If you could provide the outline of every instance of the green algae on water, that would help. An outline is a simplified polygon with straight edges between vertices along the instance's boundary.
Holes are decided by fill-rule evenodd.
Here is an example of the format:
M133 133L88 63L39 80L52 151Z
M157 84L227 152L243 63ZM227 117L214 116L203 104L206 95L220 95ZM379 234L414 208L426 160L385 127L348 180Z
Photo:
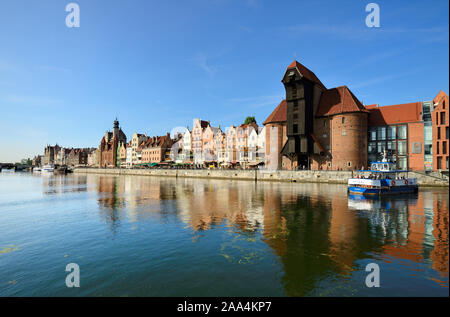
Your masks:
M15 251L19 250L17 249L19 248L13 245L9 245L11 246L7 246L0 250L0 255L8 253Z

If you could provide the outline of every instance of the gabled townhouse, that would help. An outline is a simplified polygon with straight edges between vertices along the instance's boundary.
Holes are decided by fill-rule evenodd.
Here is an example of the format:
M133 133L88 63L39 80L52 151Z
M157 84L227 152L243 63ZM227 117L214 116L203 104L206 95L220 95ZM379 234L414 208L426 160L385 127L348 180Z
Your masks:
M203 165L204 161L203 150L203 134L205 129L209 126L210 126L210 122L198 119L194 119L194 122L192 132L192 147L194 159L194 164L199 165Z
M225 162L231 165L237 164L236 163L236 158L237 160L236 153L236 133L237 135L236 126L232 125L228 128L227 128L225 133L226 139L226 145L225 152L226 150L225 157Z
M144 134L139 134L135 132L134 133L131 139L131 165L133 165L140 164L141 160L141 153L142 149L139 149L139 147L142 143L148 139L148 136Z
M217 158L214 145L215 145L214 140L216 134L221 133L220 127L218 128L208 125L204 130L202 141L203 143L203 154L204 162L207 163L215 163L217 162Z
M249 149L248 142L248 137L252 130L258 130L258 125L254 122L247 125L243 124L236 128L237 135L236 133L236 141L237 161L239 162L240 166L246 168L248 165L248 153Z
M226 161L226 134L219 128L217 132L214 136L214 141L213 139L214 145L214 150L217 160L217 164L220 165Z
M131 140L127 143L126 150L126 166L127 168L131 168L133 164L132 161L132 150L133 150L132 146L132 142Z
M173 144L173 140L170 138L170 134L168 132L165 136L156 136L149 138L141 144L139 148L141 149L142 157L142 163L160 163L165 161L170 158L170 150Z
M192 163L192 138L191 131L187 127L183 135L182 142L182 152L180 155L180 160L184 163Z

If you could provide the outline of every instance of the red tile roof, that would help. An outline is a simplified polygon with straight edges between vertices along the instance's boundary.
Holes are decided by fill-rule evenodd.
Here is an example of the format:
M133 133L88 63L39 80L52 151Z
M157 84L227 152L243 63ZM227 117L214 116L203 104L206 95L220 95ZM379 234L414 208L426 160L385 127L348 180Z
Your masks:
M348 88L347 86L340 86L340 87L329 89L323 92L321 97L316 115L317 117L334 115L342 113L355 112L369 112L363 105L353 94Z
M326 88L323 84L313 72L306 67L297 61L295 59L287 68L287 70L293 68L297 68L302 75L303 76L307 79L319 85L324 89L326 89Z
M369 125L375 126L397 124L414 122L418 122L422 120L422 102L413 102L415 103L410 103L377 107L368 109L370 114L369 117Z
M263 123L263 125L270 123L274 123L285 122L287 121L287 104L286 100L282 100L281 102Z

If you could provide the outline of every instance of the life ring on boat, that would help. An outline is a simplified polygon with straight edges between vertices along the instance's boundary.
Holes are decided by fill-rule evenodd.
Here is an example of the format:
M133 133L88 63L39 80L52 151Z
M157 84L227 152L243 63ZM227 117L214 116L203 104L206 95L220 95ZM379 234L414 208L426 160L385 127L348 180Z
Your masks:
M393 179L391 182L391 185L395 186L395 181Z

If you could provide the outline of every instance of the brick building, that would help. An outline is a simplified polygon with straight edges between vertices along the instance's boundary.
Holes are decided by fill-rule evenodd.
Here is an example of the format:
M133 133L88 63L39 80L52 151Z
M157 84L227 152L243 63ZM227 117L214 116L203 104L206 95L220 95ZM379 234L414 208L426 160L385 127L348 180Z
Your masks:
M264 122L266 129L266 164L267 168L298 169L313 169L348 170L367 166L367 152L359 149L367 147L367 131L368 111L346 86L328 89L324 86L314 73L295 60L288 67L282 79L286 92L286 97Z
M165 161L167 157L167 151L170 157L170 151L174 141L170 137L169 133L165 134L167 135L161 136L156 136L149 138L140 145L142 149L142 163L159 163Z
M52 146L48 145L44 150L44 155L42 156L41 163L42 165L51 164L55 164L57 156L61 148L57 143L55 146Z
M448 169L449 140L448 95L441 91L434 100L387 106L370 105L364 106L352 92L345 86L327 89L314 73L295 60L287 68L282 80L286 93L286 99L281 102L263 123L266 128L266 167L271 169L353 170L367 167L371 161L381 160L382 154L387 153L390 161L395 162L400 169L423 170L435 170Z
M117 149L120 141L126 143L126 137L119 125L117 118L114 122L112 133L108 130L101 140L99 147L99 163L100 167L115 167L117 162Z
M88 165L88 155L96 150L95 148L76 148L70 150L67 157L66 164L70 166Z
M369 137L368 149L369 161L376 161L381 159L381 153L387 152L389 160L397 163L397 167L401 169L424 170L424 122L422 118L422 102L411 103L385 106L372 105L365 107L370 111L369 120Z
M442 91L440 91L438 95L433 99L433 104L434 108L431 114L432 121L433 137L433 169L436 170L449 169L449 108L448 110L449 102L449 96Z

